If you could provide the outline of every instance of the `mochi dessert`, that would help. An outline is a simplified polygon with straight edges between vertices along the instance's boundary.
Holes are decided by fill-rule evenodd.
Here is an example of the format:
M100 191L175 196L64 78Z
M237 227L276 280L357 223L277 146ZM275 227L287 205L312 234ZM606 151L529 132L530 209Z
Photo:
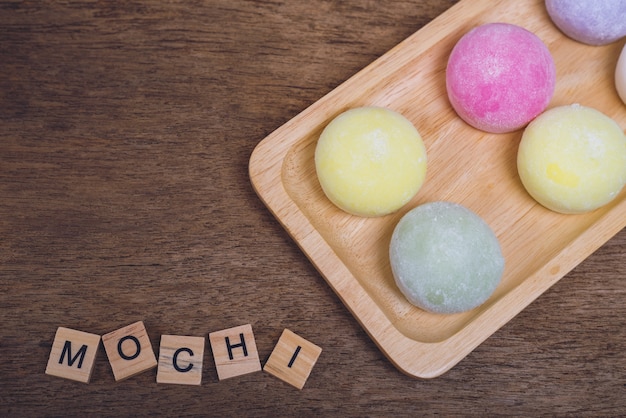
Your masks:
M621 99L626 106L626 45L624 45L618 60L615 73L615 81L616 89Z
M315 165L318 178L324 192L331 202L346 212L359 216L370 217L381 216L394 212L411 200L421 187L425 179L427 158L425 148L420 135L412 123L398 112L378 107L359 107L344 112L331 121L323 131L316 145L315 154Z
M481 305L490 297L500 282L505 263L497 237L488 225L475 213L463 206L452 202L439 201L419 205L403 216L393 231L389 251L391 267L396 284L409 302L429 312L447 314L468 311Z
M491 133L504 133L521 129L535 117L545 110L553 95L556 81L556 71L553 58L547 47L536 35L516 25L501 23L491 23L474 28L463 36L455 45L448 60L446 71L446 86L449 99L457 114L472 127Z
M626 137L618 124L612 119L595 109L575 104L551 109L545 112L528 125L524 132L518 149L517 164L520 178L528 193L538 202L547 208L560 213L573 214L591 211L609 203L618 195L626 182Z
M608 44L616 41L626 36L626 1L622 0L546 0L545 3L548 14L555 25L567 36L579 42L595 46Z

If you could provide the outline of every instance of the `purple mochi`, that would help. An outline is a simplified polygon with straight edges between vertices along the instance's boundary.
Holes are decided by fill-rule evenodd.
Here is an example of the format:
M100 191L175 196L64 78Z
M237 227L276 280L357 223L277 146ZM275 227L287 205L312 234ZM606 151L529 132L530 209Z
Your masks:
M626 0L546 0L545 3L547 11L554 24L567 36L579 42L594 46L605 45L616 41L626 36Z

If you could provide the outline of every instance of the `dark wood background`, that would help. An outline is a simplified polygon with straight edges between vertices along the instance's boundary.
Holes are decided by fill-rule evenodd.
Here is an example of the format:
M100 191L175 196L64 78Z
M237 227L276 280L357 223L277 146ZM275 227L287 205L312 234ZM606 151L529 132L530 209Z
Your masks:
M248 178L248 159L258 141L454 4L455 0L331 1L267 1L211 0L207 1L0 1L0 412L2 416L126 415L321 416L444 415L622 415L626 413L626 232L622 231L445 375L433 380L419 380L402 375L382 354L257 197ZM324 349L302 392L263 372L219 382L208 345L201 387L155 384L156 369L116 384L103 350L99 351L91 384L86 385L43 374L57 327L63 326L101 335L143 319L156 352L161 334L197 335L251 322L262 363L267 359L283 329L288 328Z

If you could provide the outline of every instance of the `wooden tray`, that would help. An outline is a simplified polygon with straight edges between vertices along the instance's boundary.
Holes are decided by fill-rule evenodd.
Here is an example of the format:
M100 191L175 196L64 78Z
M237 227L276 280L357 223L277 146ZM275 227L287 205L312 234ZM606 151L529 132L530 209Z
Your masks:
M445 86L445 69L449 53L460 37L476 25L492 22L513 23L532 31L544 41L554 56L557 68L557 88L550 107L576 103L596 108L626 127L626 109L614 89L614 70L623 42L601 47L585 46L564 36L551 22L541 0L523 1L464 0L401 43L264 139L255 149L250 160L250 176L254 189L379 347L400 370L414 377L432 378L448 370L626 225L626 189L610 204L591 213L580 215L563 215L552 212L537 204L525 191L517 175L516 154L522 131L509 134L487 134L470 127L457 117L448 101ZM450 200L469 207L489 223L500 240L506 261L504 277L499 287L485 304L469 312L451 315L430 314L410 305L395 286L388 259L388 247L392 231L402 215L419 204L437 200ZM317 180L314 164L314 150L318 136L330 120L347 109L365 105L389 107L408 117L421 133L427 149L429 165L425 184L415 198L398 213L379 218L361 218L341 212L325 197Z

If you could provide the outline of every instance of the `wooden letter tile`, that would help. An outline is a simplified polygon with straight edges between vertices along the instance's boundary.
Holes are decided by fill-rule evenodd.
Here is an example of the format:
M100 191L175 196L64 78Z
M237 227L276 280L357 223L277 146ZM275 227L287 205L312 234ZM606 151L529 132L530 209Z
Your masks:
M205 341L205 337L162 335L160 344L157 376L156 381L160 383L195 385L201 385L203 360Z
M254 337L252 330L252 326L249 324L241 326L210 333L209 338L212 349L219 380L221 380L261 370L260 362Z
M148 336L142 320L125 327L104 335L102 339L116 381L120 381L138 374L157 366L157 362Z
M312 370L322 350L321 348L294 333L287 329L285 329L265 365L263 370L299 389L302 389Z
M100 341L101 336L67 328L59 327L56 332L47 366L45 373L49 375L60 377L85 383L89 383Z

